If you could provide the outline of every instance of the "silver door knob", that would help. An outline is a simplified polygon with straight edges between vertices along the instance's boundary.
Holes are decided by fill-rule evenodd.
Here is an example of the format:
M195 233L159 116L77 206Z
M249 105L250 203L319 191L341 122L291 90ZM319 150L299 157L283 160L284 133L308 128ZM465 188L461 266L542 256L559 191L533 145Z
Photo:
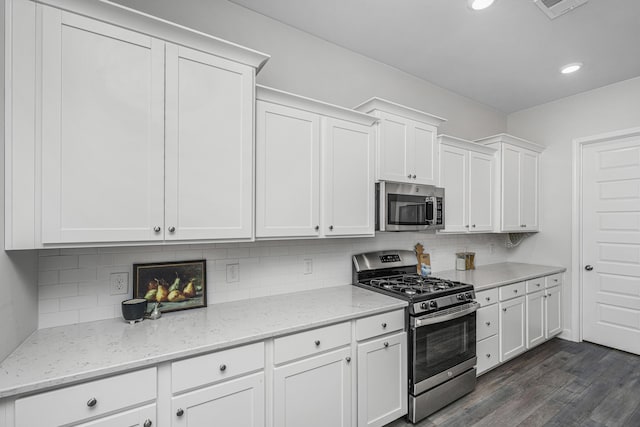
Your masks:
M316 340L315 343L316 346L319 346L320 344L320 340Z
M415 174L411 177L414 179L416 179L416 175Z
M346 357L345 359L347 363L350 363L351 359L351 357Z
M184 415L184 410L181 408L179 408L176 413L177 416L180 417Z
M489 322L488 320L486 323L487 326L490 326L491 324L490 320Z
M389 343L388 342L384 342L383 344L385 348L389 346Z
M170 226L169 228L168 226L168 231L172 233L175 232L175 228L174 226Z
M587 265L584 267L586 271L591 271L593 270L593 266L591 265Z
M407 177L410 179L412 176L410 173Z
M149 419L145 420L145 421L143 425L143 427L151 427L153 423L152 422L150 419Z
M465 228L469 228L469 227L468 223L466 226L465 224Z
M157 233L161 231L161 227L160 226L156 226L152 229L155 230L153 231Z
M315 231L319 231L319 225L316 225L314 228Z
M329 230L333 230L334 229L333 225L330 225L329 228Z
M386 328L387 327L387 323L383 323L381 324L382 328Z
M90 407L94 407L97 403L97 399L94 397L93 397L87 401L87 406Z
M220 372L221 371L225 371L227 367L226 366L225 364L221 364L219 367Z
M489 358L492 356L490 354L486 354L486 357Z

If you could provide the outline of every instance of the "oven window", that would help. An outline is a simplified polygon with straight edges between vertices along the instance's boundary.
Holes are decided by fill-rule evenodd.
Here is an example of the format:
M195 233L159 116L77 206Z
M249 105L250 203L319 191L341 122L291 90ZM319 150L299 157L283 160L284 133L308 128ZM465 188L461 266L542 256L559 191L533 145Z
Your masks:
M388 224L403 225L427 225L427 206L424 196L416 196L397 194L388 194L387 199L388 204L387 209L387 220Z
M475 332L475 324L476 314L472 313L459 319L455 319L445 322L424 326L412 330L412 377L413 385L417 383L439 373L447 370L471 358L475 357L476 353Z

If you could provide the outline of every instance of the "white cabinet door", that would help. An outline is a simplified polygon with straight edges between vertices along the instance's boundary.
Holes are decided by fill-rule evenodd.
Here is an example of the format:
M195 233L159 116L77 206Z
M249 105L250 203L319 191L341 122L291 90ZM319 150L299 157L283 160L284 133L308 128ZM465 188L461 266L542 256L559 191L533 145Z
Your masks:
M322 199L321 203L323 207L322 232L325 236L366 235L373 235L375 231L374 145L373 127L331 118L323 118L322 147L323 154L322 165Z
M546 326L545 317L545 291L539 291L526 295L527 328L527 348L531 348L545 341L546 338L545 333Z
M224 382L220 384L191 392L172 398L172 419L171 426L176 427L197 427L213 425L241 427L263 427L265 423L265 396L264 375L263 372Z
M520 199L520 150L516 147L505 144L502 145L502 180L501 184L502 188L502 200L501 207L502 211L501 222L501 231L522 231L520 219L520 210L521 206Z
M547 324L546 331L546 338L548 339L562 332L562 299L561 286L553 287L546 290L545 307L546 320Z
M410 141L410 133L412 130L412 121L395 115L380 112L380 123L378 124L379 133L378 137L379 139L377 156L378 160L378 179L383 180L414 183L413 179L408 177L413 174L413 170L409 170L407 159L413 155L413 147Z
M521 353L526 350L526 316L525 297L522 296L506 301L500 303L500 341L501 363Z
M273 397L274 411L274 426L283 427L328 427L348 427L351 423L351 351L349 347L294 362L274 369L274 393ZM223 423L220 425L236 425Z
M528 150L522 149L520 156L520 208L521 216L520 221L525 231L537 231L539 228L538 215L538 160L539 154Z
M198 51L169 44L166 50L166 225L165 236L166 240L244 238L252 237L253 209L253 68Z
M358 427L364 427L383 426L407 413L407 337L405 332L388 337L384 337L358 345Z
M152 427L158 425L156 414L156 403L148 405L112 415L93 421L76 425L76 427Z
M470 232L487 232L493 230L493 169L494 161L492 156L486 154L470 151L469 153L468 166L469 170L468 175L468 223ZM449 203L448 190L446 196L446 202Z
M480 375L500 363L499 338L497 334L477 342L477 375Z
M256 237L317 237L319 233L319 187L320 119L318 115L294 108L258 101L257 105L256 170Z
M459 148L442 144L441 149L440 186L445 188L445 231L450 232L466 232L469 228L467 205L468 162L469 156L469 152Z
M416 177L411 181L415 183L429 185L436 185L438 181L439 152L436 139L437 127L418 122L412 122L410 143L409 147L413 146L413 151L407 151L407 160L408 170Z
M42 239L43 243L140 241L163 240L162 232L154 232L154 227L163 227L164 205L164 43L141 34L47 7L42 5Z

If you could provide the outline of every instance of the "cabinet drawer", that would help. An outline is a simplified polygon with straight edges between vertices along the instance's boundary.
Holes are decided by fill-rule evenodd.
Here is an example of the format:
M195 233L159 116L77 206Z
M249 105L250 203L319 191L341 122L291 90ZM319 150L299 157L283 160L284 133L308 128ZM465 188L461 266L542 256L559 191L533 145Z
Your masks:
M157 390L156 367L89 382L15 400L15 427L29 427L41 425L45 416L47 425L65 425L69 423L76 423L88 418L93 417L155 400Z
M546 278L542 277L540 278L532 279L526 281L526 292L527 294L541 290L545 288L545 279Z
M499 297L500 301L502 301L525 295L525 282L519 282L501 287L499 289Z
M481 308L477 311L476 328L476 340L479 341L498 333L499 317L499 311L498 304Z
M171 373L172 379L172 392L175 393L213 383L232 377L264 368L264 342L257 343L230 349L182 360L172 363Z
M274 363L278 364L299 358L311 355L342 346L350 344L351 340L351 324L347 322L295 334L280 338L274 339Z
M476 350L477 354L477 374L479 375L495 366L499 363L499 338L497 334L493 336L477 342Z
M546 288L549 288L561 285L562 283L562 278L563 274L561 273L557 273L557 274L546 276Z
M498 301L499 288L494 288L492 289L476 292L476 301L480 304L480 308L481 307L493 304Z
M359 341L374 337L380 335L404 329L404 310L397 310L395 311L356 320L356 339Z

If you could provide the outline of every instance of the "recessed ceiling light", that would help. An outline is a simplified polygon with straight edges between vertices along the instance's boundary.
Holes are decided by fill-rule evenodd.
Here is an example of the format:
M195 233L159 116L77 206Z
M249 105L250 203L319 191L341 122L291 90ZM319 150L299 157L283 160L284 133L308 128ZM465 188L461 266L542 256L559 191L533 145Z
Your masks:
M570 74L580 70L583 64L581 63L570 63L561 67L560 72L563 74Z
M487 8L493 4L494 0L468 0L468 5L471 9L476 10L481 10Z

